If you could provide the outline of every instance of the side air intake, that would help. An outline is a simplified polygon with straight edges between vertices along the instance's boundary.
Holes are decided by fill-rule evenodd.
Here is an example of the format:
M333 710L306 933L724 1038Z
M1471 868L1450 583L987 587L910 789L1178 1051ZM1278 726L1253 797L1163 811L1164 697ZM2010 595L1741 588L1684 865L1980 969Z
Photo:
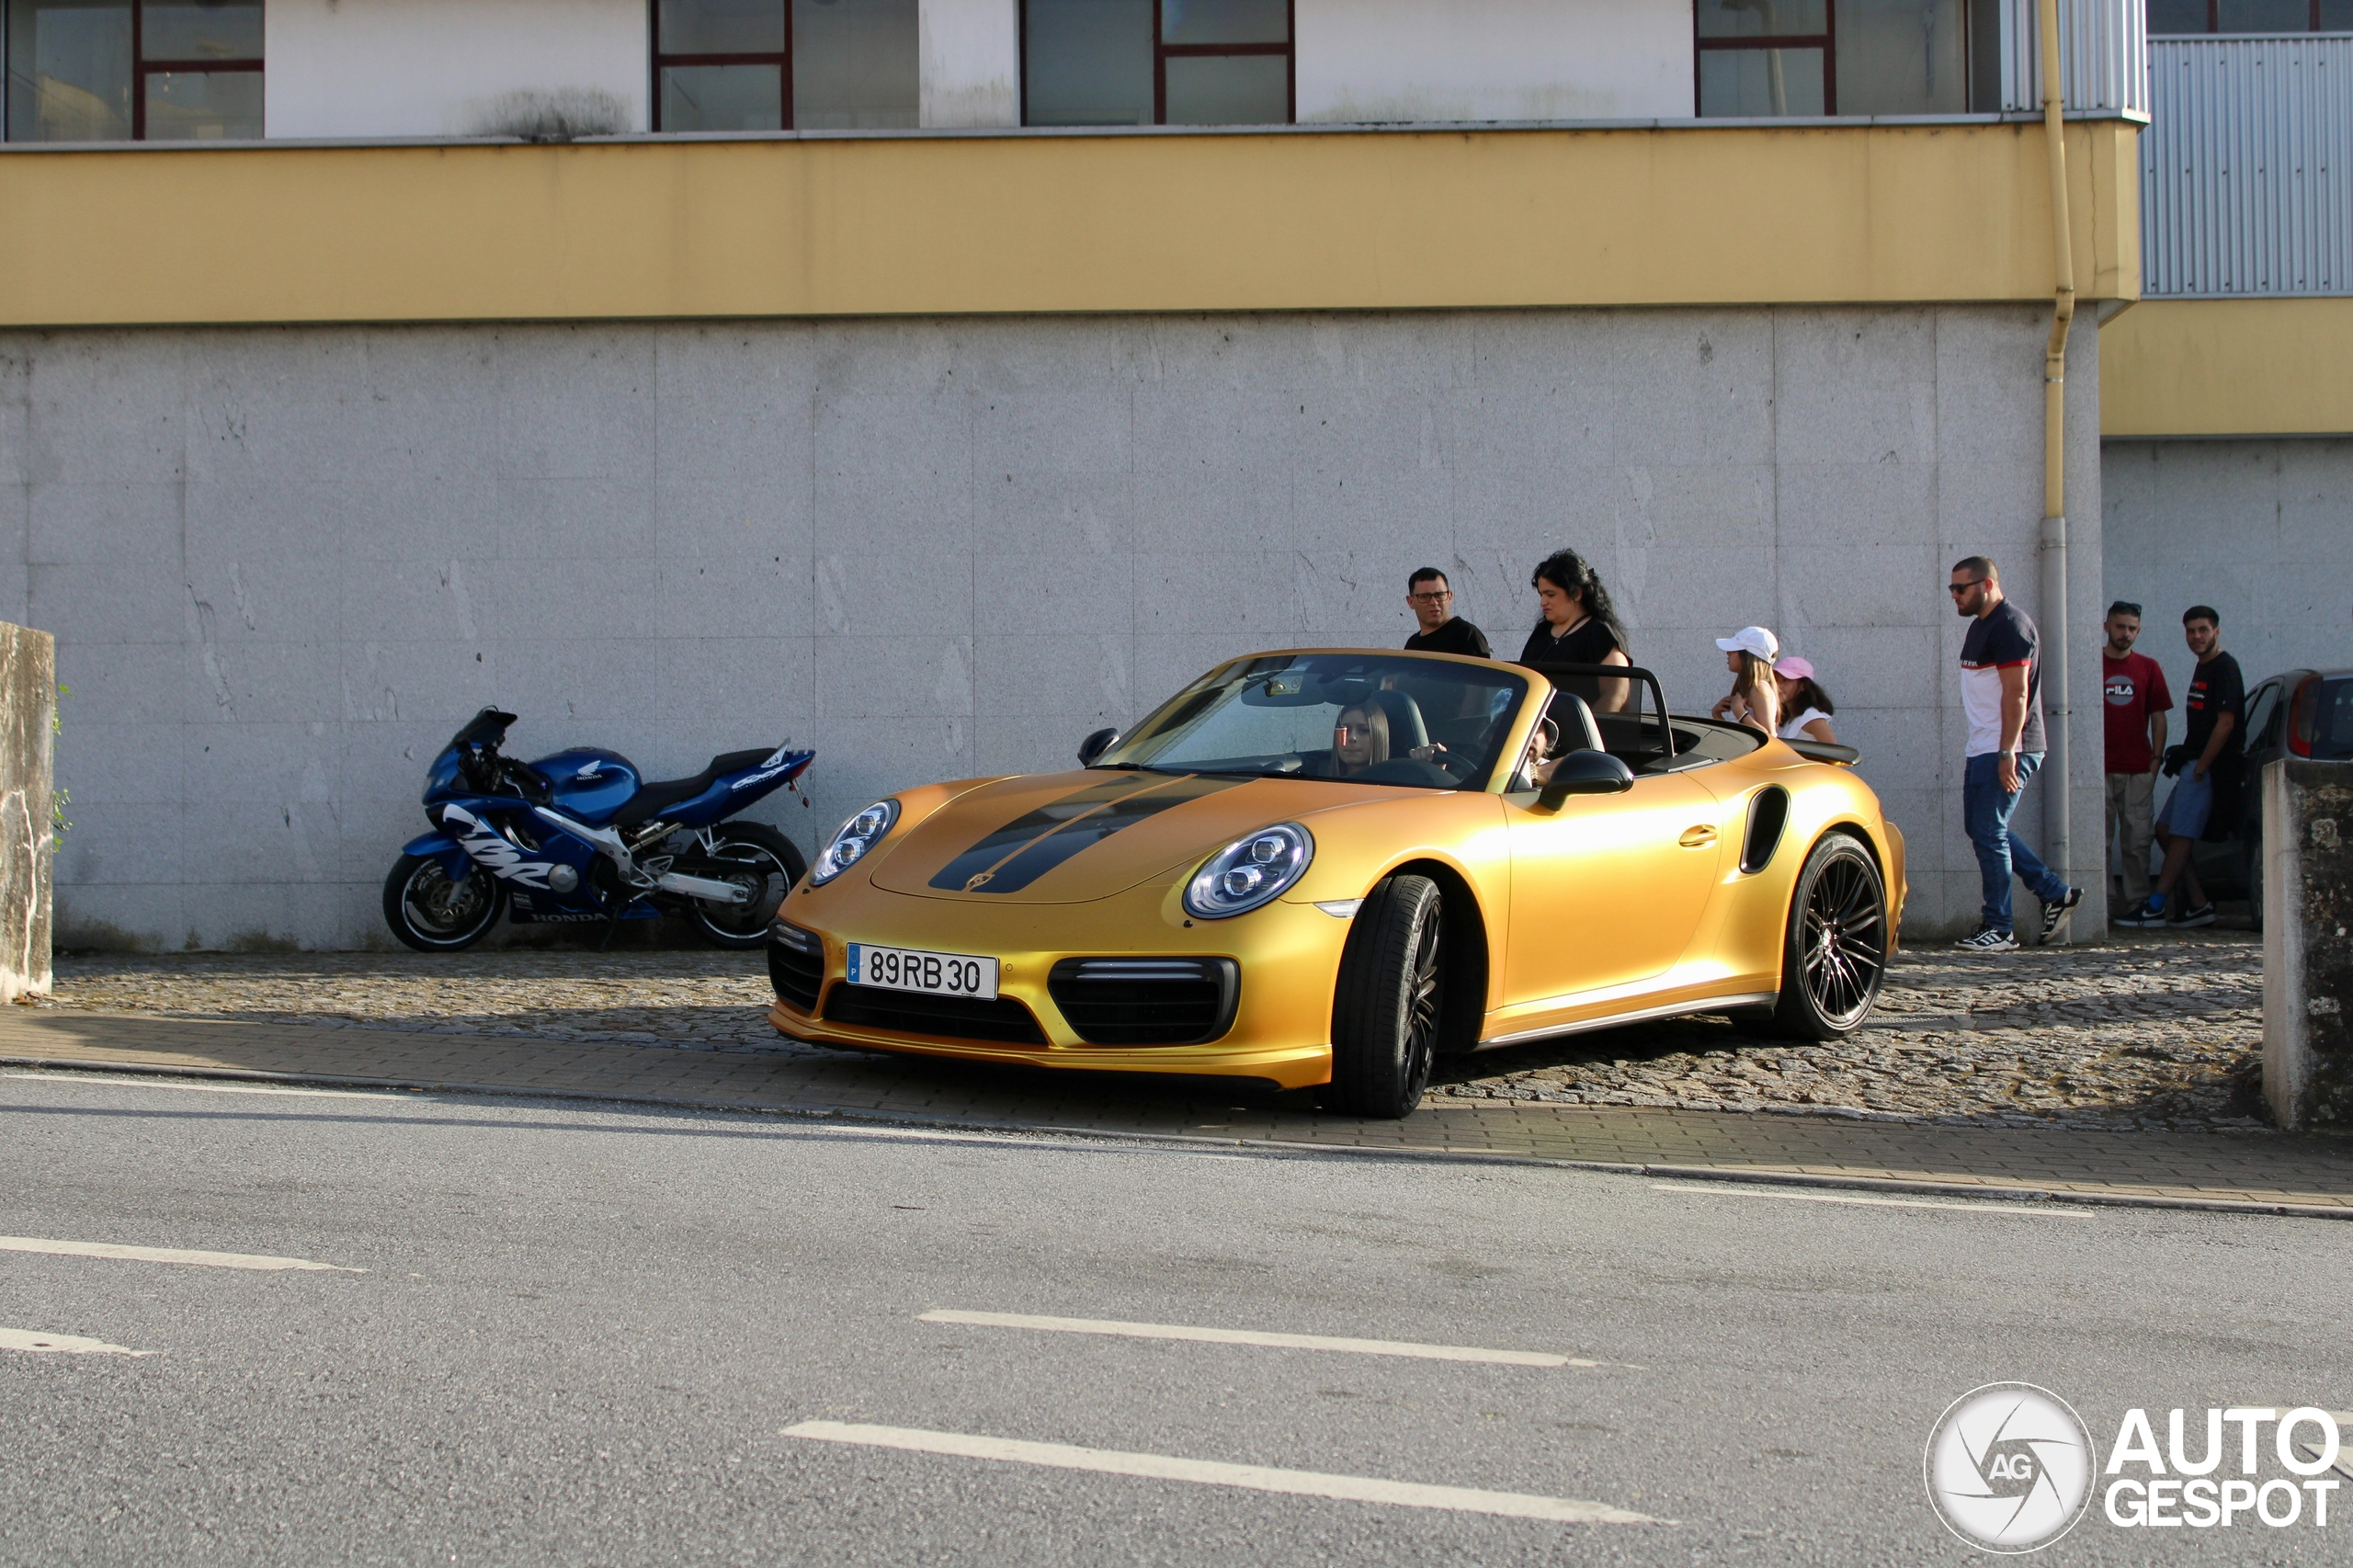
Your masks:
M1744 874L1754 874L1765 869L1772 859L1786 828L1789 807L1789 794L1783 787L1775 784L1759 790L1751 802L1740 866Z

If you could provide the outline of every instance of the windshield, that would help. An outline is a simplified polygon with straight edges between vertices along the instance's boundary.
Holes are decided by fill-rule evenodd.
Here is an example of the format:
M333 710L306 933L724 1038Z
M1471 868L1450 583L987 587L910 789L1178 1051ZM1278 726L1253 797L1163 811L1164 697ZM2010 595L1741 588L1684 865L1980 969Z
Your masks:
M1268 654L1222 665L1170 700L1095 766L1169 771L1283 776L1442 790L1483 788L1525 691L1529 676L1507 666L1371 653Z

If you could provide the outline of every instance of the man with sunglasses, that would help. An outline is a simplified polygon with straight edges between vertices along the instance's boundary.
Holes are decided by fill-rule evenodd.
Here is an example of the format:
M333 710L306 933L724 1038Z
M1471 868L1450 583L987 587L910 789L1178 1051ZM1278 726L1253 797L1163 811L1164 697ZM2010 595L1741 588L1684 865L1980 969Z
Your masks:
M1446 574L1438 568L1426 566L1411 574L1406 604L1415 616L1419 630L1404 644L1407 650L1442 653L1482 658L1492 658L1490 647L1480 628L1451 613L1453 597Z
M2110 605L2105 625L2107 642L2103 648L2104 755L2107 835L2102 843L2119 843L2122 869L2123 912L2143 908L2151 890L2149 860L2152 841L2154 785L2165 750L2172 699L2160 665L2132 649L2141 629L2141 606L2120 599Z
M2065 929L2082 896L2010 833L2010 820L2026 783L2043 762L2045 747L2040 690L2041 671L2038 630L2031 619L2004 597L1995 563L1985 556L1971 556L1953 566L1949 588L1958 615L1972 619L1961 651L1963 708L1967 722L1964 780L1964 824L1980 865L1984 901L1979 928L1958 944L1965 952L1988 953L2015 950L2011 878L2016 873L2043 905L2037 945L2053 941Z

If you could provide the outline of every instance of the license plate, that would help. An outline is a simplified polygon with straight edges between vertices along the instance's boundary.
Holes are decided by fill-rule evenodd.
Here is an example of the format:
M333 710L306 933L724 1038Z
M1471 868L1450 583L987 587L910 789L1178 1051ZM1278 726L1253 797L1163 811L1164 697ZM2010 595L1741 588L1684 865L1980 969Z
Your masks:
M897 949L869 944L848 943L846 979L851 983L888 989L992 1000L998 997L999 961L996 958Z

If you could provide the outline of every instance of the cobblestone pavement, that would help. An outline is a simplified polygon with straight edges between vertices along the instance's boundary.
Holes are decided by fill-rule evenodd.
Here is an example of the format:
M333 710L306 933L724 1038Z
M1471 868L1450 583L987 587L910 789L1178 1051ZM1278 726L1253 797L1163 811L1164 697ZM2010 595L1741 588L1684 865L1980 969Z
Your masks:
M1931 949L1900 955L1872 1022L1847 1041L1803 1046L1745 1036L1722 1018L1694 1018L1583 1035L1450 1062L1431 1092L1434 1103L1506 1101L1764 1112L1942 1123L2106 1128L2246 1129L2259 1124L2260 945L2245 933L2125 934L2113 943L1971 959ZM511 949L462 956L361 954L94 956L60 959L51 1006L65 1010L814 1056L831 1055L779 1039L762 1018L770 996L761 956L679 949L600 954L582 950Z

